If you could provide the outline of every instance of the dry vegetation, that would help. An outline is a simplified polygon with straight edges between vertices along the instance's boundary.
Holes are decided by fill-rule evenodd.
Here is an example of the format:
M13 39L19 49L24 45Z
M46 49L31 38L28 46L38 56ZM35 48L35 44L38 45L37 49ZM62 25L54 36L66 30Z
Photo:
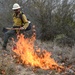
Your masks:
M65 71L63 71L59 73L57 71L53 70L43 70L39 68L35 68L30 66L23 65L22 63L19 63L19 61L17 57L15 55L11 50L11 45L10 47L8 43L8 47L6 48L8 48L8 52L6 51L1 50L1 45L0 48L0 75L75 75L75 49L74 51L75 47L74 45L72 48L66 46L62 47L57 46L55 43L46 41L47 42L42 42L38 40L36 40L36 45L42 49L40 50L45 49L51 52L52 52L52 58L53 58L57 61L59 65L63 65L65 67Z

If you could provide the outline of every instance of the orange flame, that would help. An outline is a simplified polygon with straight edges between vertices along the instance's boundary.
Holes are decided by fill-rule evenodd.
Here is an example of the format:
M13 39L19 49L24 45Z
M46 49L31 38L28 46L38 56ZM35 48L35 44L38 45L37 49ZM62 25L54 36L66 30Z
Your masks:
M16 43L16 48L12 50L16 53L16 54L20 56L20 60L21 59L23 64L28 65L30 65L34 67L39 67L39 68L47 70L48 69L53 69L60 70L64 67L58 65L52 57L51 59L51 53L46 50L42 50L41 52L40 48L37 50L36 51L34 47L35 37L32 36L31 39L27 38L24 38L24 34L23 36L22 34L18 36L18 41Z

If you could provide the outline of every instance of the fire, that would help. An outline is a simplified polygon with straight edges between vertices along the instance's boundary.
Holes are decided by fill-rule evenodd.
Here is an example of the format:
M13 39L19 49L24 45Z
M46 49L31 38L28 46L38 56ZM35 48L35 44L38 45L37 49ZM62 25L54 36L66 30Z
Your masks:
M40 48L37 50L36 51L34 47L35 37L32 36L30 40L30 38L24 38L24 35L22 34L18 36L18 41L16 43L16 48L13 49L14 52L19 56L20 56L20 60L21 59L23 64L28 65L30 65L34 67L39 67L39 68L47 70L48 69L52 69L60 71L63 67L58 65L52 57L51 59L51 53L46 50L42 50L41 52Z

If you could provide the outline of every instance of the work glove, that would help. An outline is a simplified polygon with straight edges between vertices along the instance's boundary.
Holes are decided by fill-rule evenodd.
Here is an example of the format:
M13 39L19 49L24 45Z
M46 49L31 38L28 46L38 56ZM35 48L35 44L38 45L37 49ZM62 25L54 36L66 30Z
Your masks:
M25 27L20 27L20 30L23 30L24 28Z

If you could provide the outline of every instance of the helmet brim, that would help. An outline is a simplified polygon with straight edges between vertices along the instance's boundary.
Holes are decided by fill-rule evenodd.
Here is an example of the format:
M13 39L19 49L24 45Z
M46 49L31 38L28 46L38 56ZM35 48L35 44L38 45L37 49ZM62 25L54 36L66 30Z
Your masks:
M20 9L21 7L17 8L12 8L12 10Z

